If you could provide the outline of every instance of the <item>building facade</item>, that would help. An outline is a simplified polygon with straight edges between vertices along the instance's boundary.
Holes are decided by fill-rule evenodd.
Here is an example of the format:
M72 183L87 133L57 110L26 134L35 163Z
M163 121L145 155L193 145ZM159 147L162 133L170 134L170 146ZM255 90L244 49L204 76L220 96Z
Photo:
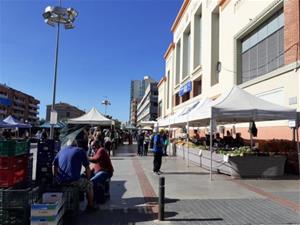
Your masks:
M158 91L157 82L153 82L155 83L150 83L145 91L145 93L142 99L138 105L137 108L137 126L139 126L141 121L156 121L158 113Z
M147 88L149 84L155 82L150 76L144 76L144 79L142 80L133 80L131 81L130 98L130 111L129 120L131 124L136 125L137 123L137 106L143 97Z
M299 98L300 94L300 46L299 42L300 30L299 1L289 0L266 0L262 1L240 0L185 0L172 26L173 40L166 52L164 57L166 62L164 82L160 88L159 97L162 101L162 118L172 114L191 103L206 97L214 100L223 92L230 89L233 85L237 85L254 95L277 104L300 110ZM292 139L292 131L288 126L288 121L275 121L256 123L260 130L258 138L266 139L275 138ZM238 124L238 131L247 136L248 124Z
M85 114L85 112L81 110L76 107L69 104L60 102L60 103L55 104L55 110L57 113L57 120L59 121L74 118L81 116ZM47 105L46 108L46 121L50 121L50 114L52 105Z
M0 120L2 120L8 116L11 115L22 122L27 122L33 125L37 125L39 121L38 114L39 105L40 101L34 98L34 97L22 92L14 89L3 84L0 84Z

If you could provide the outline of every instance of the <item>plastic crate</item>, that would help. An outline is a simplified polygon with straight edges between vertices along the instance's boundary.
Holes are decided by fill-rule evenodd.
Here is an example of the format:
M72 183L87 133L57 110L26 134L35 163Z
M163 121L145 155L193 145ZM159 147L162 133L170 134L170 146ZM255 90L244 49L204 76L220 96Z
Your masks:
M29 142L25 141L17 140L0 140L0 156L14 156L26 154L29 152Z
M67 187L62 187L62 190L64 194L65 210L68 211L77 211L79 208L79 194L80 192L78 187L72 186L65 186Z
M52 163L52 162L54 158L54 153L50 151L39 151L37 154L37 160L38 164L40 162L48 162Z
M21 209L0 209L0 224L3 225L28 225L30 224L30 220L29 216L30 216L29 210Z
M28 156L26 155L22 155L24 156L16 156L6 157L0 156L0 169L10 169L17 168L22 169L27 166Z
M15 146L16 142L13 140L0 140L0 156L14 156L15 154Z
M0 188L4 188L11 187L18 183L26 180L27 178L27 165L25 168L21 169L17 168L9 169L0 169Z
M31 204L38 201L40 195L40 191L39 187L34 187L36 188L27 187L29 188L16 188L0 189L0 209L29 209Z
M30 143L27 141L17 141L15 145L15 155L19 155L26 154L29 152L30 147Z

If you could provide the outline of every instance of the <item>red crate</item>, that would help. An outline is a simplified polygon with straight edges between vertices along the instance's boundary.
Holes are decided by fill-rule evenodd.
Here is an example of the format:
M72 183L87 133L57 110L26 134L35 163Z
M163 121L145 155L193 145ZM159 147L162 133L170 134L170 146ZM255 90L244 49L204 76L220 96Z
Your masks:
M10 187L11 187L18 183L24 181L26 178L27 180L27 168L23 169L14 168L12 169L0 169L0 187L5 187L3 188Z
M22 156L3 157L0 157L0 170L3 169L13 169L15 168L22 169L26 167L27 167L28 160L28 156L26 155L24 155Z

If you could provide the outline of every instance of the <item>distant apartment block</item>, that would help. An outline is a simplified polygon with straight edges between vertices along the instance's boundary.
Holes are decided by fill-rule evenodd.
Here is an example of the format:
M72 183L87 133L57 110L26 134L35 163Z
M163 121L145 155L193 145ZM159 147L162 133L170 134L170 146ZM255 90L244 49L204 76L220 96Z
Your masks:
M138 105L137 108L137 125L138 125L143 121L155 121L157 117L158 111L158 93L157 82L155 82L150 84L149 84L142 99Z
M136 125L137 123L137 105L141 100L142 99L149 84L155 82L150 76L144 76L144 79L142 80L133 80L131 81L130 94L130 113L129 120L131 124Z
M39 105L40 101L34 98L34 97L22 92L12 88L4 84L0 84L0 118L1 120L5 118L10 115L23 122L27 122L33 125L37 125L39 120L38 115L39 111L38 113Z
M76 107L69 104L60 102L60 103L55 104L55 109L57 113L58 118L57 116L58 121L74 118L78 117L86 113ZM46 121L50 121L50 117L51 107L53 105L47 105L46 108Z

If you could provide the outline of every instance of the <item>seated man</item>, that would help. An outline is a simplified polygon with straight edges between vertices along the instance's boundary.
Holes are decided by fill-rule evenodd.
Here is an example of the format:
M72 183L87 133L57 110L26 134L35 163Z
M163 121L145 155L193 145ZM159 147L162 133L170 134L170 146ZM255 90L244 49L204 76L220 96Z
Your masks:
M77 186L81 191L85 191L87 193L88 203L86 210L88 213L95 210L93 203L93 183L89 180L91 173L89 166L89 162L85 151L77 146L77 142L78 141L74 140L71 145L68 146L59 151L55 158L53 162L53 166L52 168L54 176L59 184L63 186L66 185L70 185ZM81 176L81 170L82 166L84 166L87 178Z
M92 181L94 186L94 191L100 184L103 188L104 187L105 181L110 178L112 177L114 170L109 156L103 147L101 147L99 141L97 141L97 140L93 142L92 147L95 152L93 157L89 157L89 161L93 163L92 169L93 173L91 180Z

